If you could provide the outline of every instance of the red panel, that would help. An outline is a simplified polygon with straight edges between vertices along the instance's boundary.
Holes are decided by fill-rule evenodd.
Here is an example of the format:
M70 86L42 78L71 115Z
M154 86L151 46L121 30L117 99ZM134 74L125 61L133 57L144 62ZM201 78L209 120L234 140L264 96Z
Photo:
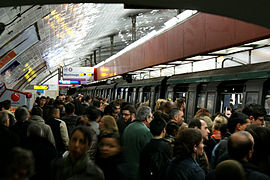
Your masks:
M206 46L205 45L205 38L206 34L205 29L205 16L203 15L198 15L194 17L187 21L182 24L184 27L184 53L183 51L184 57L188 57L192 56L196 54L195 52L203 52Z
M235 21L229 18L224 17L220 16L215 16L208 14L204 14L206 20L205 25L206 45L205 52L213 51L213 50L222 48L227 47L232 44L233 44L236 38L235 35ZM212 33L207 33L207 32L211 32Z
M141 63L142 62L144 62L145 58L144 50L144 46L140 46L135 48L130 52L129 51L130 57L130 68L134 68L132 69L136 70L140 69Z
M121 56L99 68L109 68L110 70L109 74L115 73L120 74L148 67L153 65L165 63L175 60L183 59L187 57L195 56L200 54L218 50L264 38L270 37L270 30L259 26L224 17L201 13L192 18L164 33L131 50L124 55ZM98 69L98 80L106 78L101 76Z
M171 29L173 30L168 31L168 43L167 41L168 47L168 59L169 61L177 59L182 56L183 56L183 49L184 45L183 38L183 26L176 26L178 27Z

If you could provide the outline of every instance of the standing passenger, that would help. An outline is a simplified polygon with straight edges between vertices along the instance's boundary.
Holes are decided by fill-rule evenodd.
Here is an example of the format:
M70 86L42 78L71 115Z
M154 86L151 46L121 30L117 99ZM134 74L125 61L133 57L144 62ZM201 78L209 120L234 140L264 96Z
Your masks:
M139 167L140 153L143 147L151 140L152 136L152 135L148 127L149 127L151 120L152 122L152 117L151 108L146 106L141 106L137 111L136 116L136 120L125 128L125 129L122 136L124 148L124 152L129 165L131 176L135 180L139 179Z
M85 126L78 126L73 130L71 134L71 138L69 142L69 154L65 157L54 162L53 162L51 170L52 178L54 180L65 180L70 179L74 180L76 179L81 180L79 179L103 180L104 176L101 170L90 160L88 155L87 152L90 147L92 139L91 132L89 128Z
M203 148L204 147L202 134L199 130L195 129L187 128L189 129L185 129L179 133L175 140L174 153L175 158L170 162L168 167L166 171L166 178L164 179L173 180L204 180L205 178L205 173L196 161L196 159L198 155L202 155L204 151Z

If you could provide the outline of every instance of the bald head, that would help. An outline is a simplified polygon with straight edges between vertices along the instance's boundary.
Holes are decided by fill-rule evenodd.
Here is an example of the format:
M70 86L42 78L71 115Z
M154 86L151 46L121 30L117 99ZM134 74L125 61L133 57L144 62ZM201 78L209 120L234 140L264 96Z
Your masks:
M239 160L248 160L250 157L251 159L252 152L253 150L254 140L252 136L249 132L245 131L240 131L231 135L231 136L228 141L228 152L230 156L234 159Z

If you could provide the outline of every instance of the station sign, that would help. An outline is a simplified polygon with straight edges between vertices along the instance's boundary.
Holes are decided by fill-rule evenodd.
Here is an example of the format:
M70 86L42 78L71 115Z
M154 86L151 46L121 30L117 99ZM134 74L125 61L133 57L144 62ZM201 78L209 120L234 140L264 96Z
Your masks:
M33 88L34 86L34 90L47 90L48 88L48 86L46 85L34 85Z
M95 68L91 67L63 67L63 80L80 81L89 81L91 82L95 80L96 79L95 74Z
M62 85L63 84L64 85L68 85L79 84L80 82L76 80L59 80L59 83L58 84Z

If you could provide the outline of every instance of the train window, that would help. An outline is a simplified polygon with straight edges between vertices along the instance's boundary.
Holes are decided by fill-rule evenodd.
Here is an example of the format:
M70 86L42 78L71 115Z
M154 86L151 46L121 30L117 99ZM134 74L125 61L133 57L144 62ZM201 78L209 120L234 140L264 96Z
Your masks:
M206 93L201 93L199 94L198 94L197 109L204 108L205 108L206 97Z
M151 94L151 87L145 87L143 91L143 102L145 102L149 100L150 100Z
M226 93L228 94L223 94L223 100L221 102L221 107L220 112L224 113L224 112L226 108L226 107L230 107L235 110L241 108L242 108L243 94L244 93Z
M249 92L248 91L247 96L246 104L255 103L257 104L258 102L258 95L260 95L256 92L251 92L253 93Z
M269 114L270 116L270 95L266 95L265 98L265 108L268 116Z
M214 103L215 99L215 93L208 93L207 100L207 108L212 115L214 112L214 107L215 101Z

